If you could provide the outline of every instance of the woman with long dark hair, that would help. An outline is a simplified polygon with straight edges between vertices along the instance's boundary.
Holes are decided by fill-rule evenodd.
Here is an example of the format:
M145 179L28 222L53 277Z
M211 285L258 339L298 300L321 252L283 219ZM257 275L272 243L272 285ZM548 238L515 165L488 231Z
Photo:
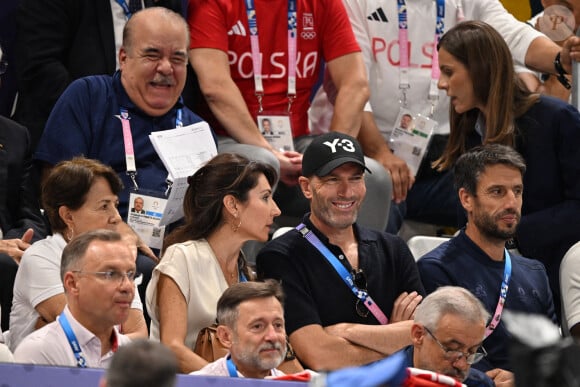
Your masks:
M438 45L441 74L438 85L450 98L450 138L442 157L433 164L440 170L451 168L458 157L468 149L480 144L497 143L512 146L524 157L528 168L524 176L524 187L522 215L517 231L516 241L518 249L524 256L542 261L547 269L557 312L560 306L559 271L560 262L567 250L580 239L580 228L577 223L580 218L580 114L576 108L557 99L532 93L527 90L515 75L511 55L504 40L493 28L483 22L470 21L459 24L444 34Z
M254 275L249 269L241 250L243 244L249 240L267 241L272 220L281 213L272 197L272 187L278 179L275 170L269 165L249 160L239 155L225 153L215 157L188 179L189 185L184 200L184 224L168 235L165 241L167 247L159 264L155 269L147 290L147 306L151 316L151 338L159 340L173 350L179 361L180 371L188 373L201 368L208 363L192 351L199 331L215 322L217 302L224 290L234 283L253 279Z

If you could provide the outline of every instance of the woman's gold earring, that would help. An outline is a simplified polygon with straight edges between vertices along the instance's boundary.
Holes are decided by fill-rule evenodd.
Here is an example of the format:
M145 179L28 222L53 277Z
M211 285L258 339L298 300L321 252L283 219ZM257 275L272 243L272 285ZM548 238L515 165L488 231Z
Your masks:
M233 232L237 232L239 229L241 225L242 221L240 218L238 225L237 223L237 227L235 224L232 224L232 228ZM237 213L234 215L234 219L236 219L238 218L238 214Z
M69 229L70 232L67 232L66 239L67 237L67 242L70 242L74 236L74 229L72 228Z

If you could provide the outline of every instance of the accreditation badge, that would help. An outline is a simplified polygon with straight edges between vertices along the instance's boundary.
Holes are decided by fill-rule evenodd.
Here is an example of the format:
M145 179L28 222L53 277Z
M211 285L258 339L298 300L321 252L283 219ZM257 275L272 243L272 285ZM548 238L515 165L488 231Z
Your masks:
M396 124L391 133L389 140L389 145L394 154L405 161L409 167L412 173L416 176L422 160L427 151L430 140L434 130L438 123L434 120L420 114L415 114L410 110L402 108L397 118Z
M147 191L140 190L130 193L129 202L129 210L127 219L127 223L150 248L161 249L163 242L165 230L165 226L160 226L159 224L164 212L167 202L167 200L161 192L159 195Z
M263 112L257 116L257 123L260 130L265 139L269 142L274 149L281 151L293 151L294 147L291 122L289 114L284 114Z

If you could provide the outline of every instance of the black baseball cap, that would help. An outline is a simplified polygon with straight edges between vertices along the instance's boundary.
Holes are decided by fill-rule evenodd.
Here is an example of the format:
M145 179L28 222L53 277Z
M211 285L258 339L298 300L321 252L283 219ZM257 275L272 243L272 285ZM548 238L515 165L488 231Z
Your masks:
M302 164L302 175L308 177L315 175L321 177L328 175L334 169L346 163L352 162L361 166L371 173L369 169L365 166L364 155L360 145L356 139L348 135L337 132L329 132L316 137L307 148L303 155Z

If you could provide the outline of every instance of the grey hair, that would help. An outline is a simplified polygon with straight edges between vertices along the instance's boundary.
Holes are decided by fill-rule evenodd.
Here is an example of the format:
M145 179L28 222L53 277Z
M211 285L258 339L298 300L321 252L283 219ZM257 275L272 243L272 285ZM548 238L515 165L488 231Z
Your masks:
M218 301L217 308L217 319L219 324L227 326L235 331L238 317L239 306L242 302L258 298L264 298L275 297L283 307L284 301L284 295L280 284L276 280L269 279L262 282L241 282L233 285L226 289Z
M444 286L439 288L427 296L416 309L414 321L426 327L431 330L436 330L440 320L444 315L451 314L462 318L471 323L477 324L482 323L486 324L490 315L481 301L465 288L454 286Z

